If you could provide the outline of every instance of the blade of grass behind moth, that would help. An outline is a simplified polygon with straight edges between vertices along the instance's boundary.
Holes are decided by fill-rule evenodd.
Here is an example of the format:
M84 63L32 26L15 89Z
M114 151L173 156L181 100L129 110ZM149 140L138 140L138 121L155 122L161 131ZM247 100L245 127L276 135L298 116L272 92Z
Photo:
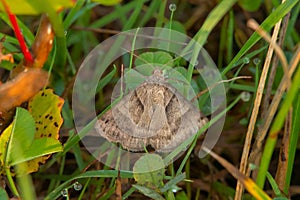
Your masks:
M253 180L240 172L239 170L226 160L208 149L204 146L202 146L202 149L208 153L215 159L225 168L226 168L229 173L238 180L239 180L241 184L245 187L250 194L254 197L259 200L271 200L271 198L261 189L257 186Z
M290 144L290 140L289 140L292 127L292 109L291 108L287 116L287 119L284 126L285 126L283 136L281 143L280 151L278 161L277 169L275 179L279 189L282 191L284 190L285 182L287 176L288 158L289 156L288 151Z
M271 46L272 42L269 47L268 50L259 82L259 83L255 97L254 104L249 123L247 131L241 160L240 165L240 172L246 175L246 171L248 166L248 160L253 134L255 127L261 103L263 92L267 78L272 56L275 48L273 44ZM242 185L238 180L236 188L235 200L241 199L243 191L243 189ZM272 41L275 42L277 38L279 30L279 28L278 28L273 31ZM256 29L260 28L259 27L258 24L254 24L254 21L253 24L257 26ZM281 22L279 19L278 26L280 26Z
M290 144L288 152L289 152L288 162L287 173L284 190L283 191L286 195L289 191L291 178L292 175L295 158L297 148L298 140L300 133L300 124L298 123L296 123L300 121L300 95L298 92L298 96L294 101L293 119L292 124L293 122L290 138Z
M278 55L276 53L273 58L270 71L269 73L268 82L266 87L266 91L264 97L262 105L262 118L265 118L270 104L270 100L272 89L273 84L279 61ZM283 46L284 40L285 38L288 25L290 17L290 13L289 13L283 18L282 29L281 27L278 43L278 45L281 49ZM275 29L278 29L277 24L275 25Z
M293 0L286 0L286 2L280 5L262 22L261 26L264 30L268 31L281 19L297 4L297 1ZM256 32L252 34L252 35L246 42L240 50L226 67L222 72L222 76L228 73L235 65L246 52L260 40L261 36L259 36Z
M263 153L261 160L264 162L261 162L256 182L261 188L264 185L267 171L269 167L270 162L275 146L277 140L278 134L283 125L286 116L289 110L296 95L299 91L300 79L300 68L298 67L294 77L291 86L288 91L286 97L283 102L277 115L276 116L271 128ZM298 63L297 63L297 67L300 64Z
M260 137L256 137L256 139L252 149L254 149L253 150L250 155L249 161L253 163L258 166L259 162L258 155L262 148L264 138L265 138L277 110L280 102L287 87L287 83L284 78L283 78L279 86L275 95L274 96L270 106L269 107L268 112L264 121L264 123L258 131L259 131L258 135L262 135ZM289 69L289 76L291 77L298 65L298 63L300 59L300 45L294 54L296 55L292 58L291 63Z

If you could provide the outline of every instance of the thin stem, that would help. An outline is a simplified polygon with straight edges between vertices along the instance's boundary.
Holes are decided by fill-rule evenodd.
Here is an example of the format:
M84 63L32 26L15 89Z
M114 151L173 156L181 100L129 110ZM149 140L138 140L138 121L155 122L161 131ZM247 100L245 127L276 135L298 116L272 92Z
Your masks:
M10 170L10 168L6 166L5 169L6 176L7 178L12 191L14 194L15 195L18 197L20 196L18 192L15 184L12 177Z
M1 0L2 3L4 8L5 8L6 13L7 13L13 27L13 32L14 30L15 35L19 42L21 50L24 56L25 61L25 65L29 65L33 64L33 58L26 44L23 36L19 26L18 25L16 17L11 11L8 5L5 0Z

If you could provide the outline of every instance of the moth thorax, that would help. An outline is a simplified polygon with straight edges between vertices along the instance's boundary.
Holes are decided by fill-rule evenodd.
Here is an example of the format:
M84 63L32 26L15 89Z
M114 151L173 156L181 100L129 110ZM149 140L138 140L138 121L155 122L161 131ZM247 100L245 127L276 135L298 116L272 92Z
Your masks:
M164 90L162 89L160 89L156 91L154 90L152 94L153 102L154 104L158 104L163 105L164 99Z

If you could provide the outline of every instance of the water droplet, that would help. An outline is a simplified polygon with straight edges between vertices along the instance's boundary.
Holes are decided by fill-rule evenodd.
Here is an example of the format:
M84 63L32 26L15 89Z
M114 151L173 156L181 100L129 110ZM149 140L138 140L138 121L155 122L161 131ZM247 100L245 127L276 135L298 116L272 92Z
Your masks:
M250 61L251 60L247 57L245 57L244 56L243 61L244 64L248 64Z
M175 185L173 185L171 189L172 192L175 193L179 191L180 189L181 191L181 188Z
M68 197L68 189L64 189L61 191L61 195L64 197Z
M78 183L80 182L75 182L73 185L74 190L78 191L82 189L82 184Z
M252 95L248 92L245 92L245 91L241 93L241 98L244 102L248 102L250 100L251 96Z
M66 31L64 31L64 35L66 36L68 32Z
M169 6L169 10L172 12L176 11L177 7L176 4L170 4Z
M251 163L249 163L249 166L250 170L254 170L258 168L257 167L255 164Z
M258 58L254 58L253 61L254 64L257 65L262 61Z

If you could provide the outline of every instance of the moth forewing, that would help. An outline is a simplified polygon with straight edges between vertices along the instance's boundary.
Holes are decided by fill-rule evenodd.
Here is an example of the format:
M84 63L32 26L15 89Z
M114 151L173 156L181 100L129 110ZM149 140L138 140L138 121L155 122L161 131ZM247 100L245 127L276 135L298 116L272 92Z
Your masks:
M197 133L198 129L208 122L204 115L198 109L167 82L161 71L154 70L153 75L149 77L139 86L123 97L120 102L116 104L113 108L102 116L98 121L99 125L96 127L102 137L111 142L119 143L124 148L130 151L144 151L145 147L150 145L158 152L168 152L173 150L185 140Z

